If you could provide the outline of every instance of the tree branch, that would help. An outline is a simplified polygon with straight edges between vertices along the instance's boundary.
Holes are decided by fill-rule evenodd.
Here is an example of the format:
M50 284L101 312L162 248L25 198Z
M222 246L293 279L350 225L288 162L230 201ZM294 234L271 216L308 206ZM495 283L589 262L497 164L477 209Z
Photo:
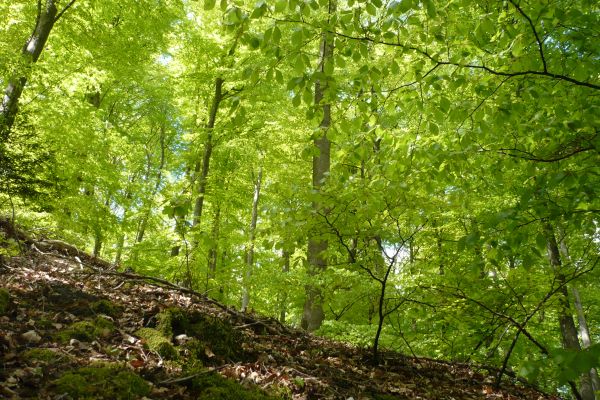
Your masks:
M547 74L547 66L543 50L543 46L542 42L539 37L535 27L531 19L514 0L508 0L517 10L528 22L533 32L537 42L542 63L543 63L543 71Z
M55 18L54 22L56 23L63 15L76 1L77 0L71 0L59 13Z
M498 153L512 157L516 158L520 158L525 160L546 163L551 163L561 161L581 153L596 149L593 147L584 147L575 149L567 154L559 155L549 158L543 158L535 156L533 153L524 150L513 148L512 149L506 148L502 148L498 150Z
M591 88L596 90L600 90L600 85L575 79L565 75L553 73L546 70L540 71L531 70L512 72L499 71L483 65L469 64L463 64L455 62L446 61L442 61L429 54L428 52L417 47L398 43L380 41L367 36L357 37L334 31L331 32L338 36L353 40L366 41L371 43L394 47L399 47L408 50L414 51L424 56L438 65L450 65L463 68L476 69L481 69L493 75L502 76L511 78L514 77L531 75L540 76L561 80L580 86Z

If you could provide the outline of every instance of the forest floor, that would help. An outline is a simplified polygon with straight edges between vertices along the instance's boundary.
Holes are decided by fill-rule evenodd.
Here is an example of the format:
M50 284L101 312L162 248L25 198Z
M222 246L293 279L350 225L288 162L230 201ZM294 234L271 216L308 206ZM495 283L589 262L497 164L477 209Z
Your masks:
M499 389L494 387L494 374L484 368L383 352L378 367L370 364L370 351L327 340L283 325L279 321L251 314L244 314L203 296L160 280L129 273L116 272L105 261L97 260L60 241L23 239L26 250L19 255L1 257L0 270L0 398L13 399L25 398L56 399L84 398L93 399L379 399L558 399L506 379Z

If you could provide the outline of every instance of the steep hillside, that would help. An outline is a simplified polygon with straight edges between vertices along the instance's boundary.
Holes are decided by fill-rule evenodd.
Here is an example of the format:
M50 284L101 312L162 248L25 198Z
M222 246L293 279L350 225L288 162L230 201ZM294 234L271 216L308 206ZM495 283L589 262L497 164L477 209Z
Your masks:
M0 273L0 398L14 399L21 398L64 399L74 398L115 399L485 399L551 399L556 398L516 384L494 388L493 371L471 366L385 353L379 366L370 365L368 351L325 340L282 325L274 320L255 315L243 314L196 293L153 278L115 271L105 262L95 259L62 242L49 240L34 240L22 234L20 255L17 242L4 240Z

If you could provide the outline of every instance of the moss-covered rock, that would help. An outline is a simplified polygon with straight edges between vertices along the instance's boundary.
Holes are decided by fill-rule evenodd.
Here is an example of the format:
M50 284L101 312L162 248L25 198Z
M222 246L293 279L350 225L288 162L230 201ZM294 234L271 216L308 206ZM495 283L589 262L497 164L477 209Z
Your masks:
M111 317L117 317L123 312L123 307L110 301L105 299L101 299L90 304L90 308L94 313L107 315Z
M195 338L202 343L201 348L202 352L198 352L199 358L204 359L209 355L201 356L205 353L204 348L207 347L219 358L224 360L229 359L238 359L243 358L242 341L242 337L241 333L219 319L208 317L199 314L194 316L193 321L188 330L188 335Z
M11 302L10 294L8 290L4 288L0 288L0 315L6 314L9 310Z
M65 329L56 334L57 339L62 342L67 342L71 339L75 339L86 342L90 342L98 338L105 338L111 335L115 328L113 323L107 319L102 317L98 317L91 321L83 321L75 322Z
M144 340L147 346L150 350L154 351L159 354L163 358L169 360L173 360L178 358L178 352L171 342L171 340L163 335L159 330L151 328L142 328L136 331L136 335Z
M229 400L233 399L240 400L269 400L284 399L287 397L272 397L257 387L245 387L234 381L226 379L216 373L208 373L204 374L200 374L190 381L189 385L192 392L196 395L198 399L207 400Z
M151 390L150 384L134 373L116 365L111 365L101 364L76 369L65 373L58 379L54 383L54 391L58 394L62 395L66 394L72 398L79 399L108 399L123 400L138 399L150 394Z
M172 307L164 310L156 316L157 323L156 328L164 337L171 338L177 334L184 333L189 326L189 321L185 313L182 309L176 307Z

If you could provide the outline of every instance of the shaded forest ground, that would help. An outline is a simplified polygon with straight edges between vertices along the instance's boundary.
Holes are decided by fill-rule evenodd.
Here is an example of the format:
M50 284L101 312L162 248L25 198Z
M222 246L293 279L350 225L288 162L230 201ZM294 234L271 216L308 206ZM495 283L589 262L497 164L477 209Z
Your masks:
M370 365L370 351L330 341L281 325L278 321L251 314L243 314L199 294L157 279L116 271L106 262L95 259L60 241L34 239L22 232L16 232L4 221L0 273L0 398L14 399L25 398L58 399L81 398L132 399L386 399L557 399L515 382L507 382L495 389L493 371L482 367L404 356L397 353L383 353L380 366ZM20 243L6 239L12 236L18 237Z

